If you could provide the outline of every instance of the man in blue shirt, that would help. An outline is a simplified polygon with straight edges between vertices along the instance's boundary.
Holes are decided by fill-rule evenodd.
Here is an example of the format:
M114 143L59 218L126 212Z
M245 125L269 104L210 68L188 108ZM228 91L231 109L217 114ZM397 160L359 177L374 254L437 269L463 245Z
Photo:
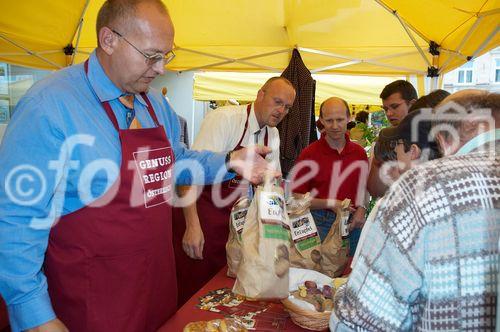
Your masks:
M101 9L97 21L98 47L86 63L67 68L34 85L19 102L0 148L0 179L6 179L0 190L0 293L7 303L12 330L49 331L119 331L154 331L173 313L176 294L175 282L165 287L175 273L171 245L171 220L172 182L182 185L221 182L235 175L226 169L233 169L255 184L261 181L269 166L261 156L269 152L266 147L238 150L226 155L186 150L179 142L180 130L176 115L158 91L149 90L150 82L164 71L164 65L173 59L174 29L166 8L161 1L122 1L108 0ZM166 299L154 298L155 293Z

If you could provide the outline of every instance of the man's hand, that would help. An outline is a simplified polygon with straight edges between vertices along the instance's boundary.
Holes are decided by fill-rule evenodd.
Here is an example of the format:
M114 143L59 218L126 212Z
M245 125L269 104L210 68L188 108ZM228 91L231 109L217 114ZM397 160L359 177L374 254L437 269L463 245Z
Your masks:
M69 332L69 331L61 321L57 319L55 319L48 322L33 328L26 330L26 332Z
M254 184L259 184L263 182L266 176L270 176L273 178L278 177L282 174L271 168L269 163L264 159L267 154L271 152L271 148L264 146L251 146L245 148L233 151L230 156L229 167L239 174L245 179Z
M183 237L182 244L183 249L188 256L193 259L198 259L202 261L203 257L204 237L203 232L200 226L199 221L196 223L191 223L191 226L187 226Z
M356 228L362 228L366 220L365 218L366 210L364 207L358 207L354 213L351 219L351 221L349 225L349 229L352 230Z

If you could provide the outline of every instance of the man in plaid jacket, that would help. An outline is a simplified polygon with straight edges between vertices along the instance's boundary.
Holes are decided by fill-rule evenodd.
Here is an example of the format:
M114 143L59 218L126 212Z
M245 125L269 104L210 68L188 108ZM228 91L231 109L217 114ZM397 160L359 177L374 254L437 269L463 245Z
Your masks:
M347 283L336 292L330 326L331 331L361 330L374 331L418 330L423 331L446 330L495 330L500 220L500 165L496 143L500 129L496 129L500 106L500 95L478 90L463 90L446 98L433 116L433 133L445 157L419 165L408 171L393 184L378 211L356 265Z

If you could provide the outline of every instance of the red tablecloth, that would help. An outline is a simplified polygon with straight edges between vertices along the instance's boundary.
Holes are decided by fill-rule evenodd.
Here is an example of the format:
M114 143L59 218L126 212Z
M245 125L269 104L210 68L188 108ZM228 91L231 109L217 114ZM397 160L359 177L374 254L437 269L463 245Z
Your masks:
M186 302L169 321L162 326L157 332L173 332L182 331L185 325L193 321L209 320L223 318L221 314L199 309L200 308L195 307L199 302L199 297L200 297L206 294L210 291L225 287L232 288L235 280L226 276L226 268L223 268L220 272ZM296 325L288 318L286 322L284 331L308 331Z

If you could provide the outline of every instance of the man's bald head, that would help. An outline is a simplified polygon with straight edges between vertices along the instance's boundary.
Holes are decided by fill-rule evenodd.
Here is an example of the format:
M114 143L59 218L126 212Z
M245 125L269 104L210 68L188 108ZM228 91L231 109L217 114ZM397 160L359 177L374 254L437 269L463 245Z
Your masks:
M480 109L486 109L491 110L492 116L498 119L500 111L500 94L484 90L474 89L466 89L454 93L446 97L438 106L444 105L450 102L454 102L459 105L463 107L468 113L472 113Z
M134 28L134 24L132 24L136 18L138 6L142 4L146 4L155 6L158 12L168 16L168 11L164 3L160 0L107 0L99 10L96 21L96 31L99 43L99 31L104 27L109 27L115 29L119 29L122 34L126 35L130 30Z
M331 97L322 102L320 106L320 118L324 117L323 116L323 108L332 106L336 107L340 106L345 108L347 118L349 119L350 117L350 112L348 103L343 99L341 98L335 97Z

